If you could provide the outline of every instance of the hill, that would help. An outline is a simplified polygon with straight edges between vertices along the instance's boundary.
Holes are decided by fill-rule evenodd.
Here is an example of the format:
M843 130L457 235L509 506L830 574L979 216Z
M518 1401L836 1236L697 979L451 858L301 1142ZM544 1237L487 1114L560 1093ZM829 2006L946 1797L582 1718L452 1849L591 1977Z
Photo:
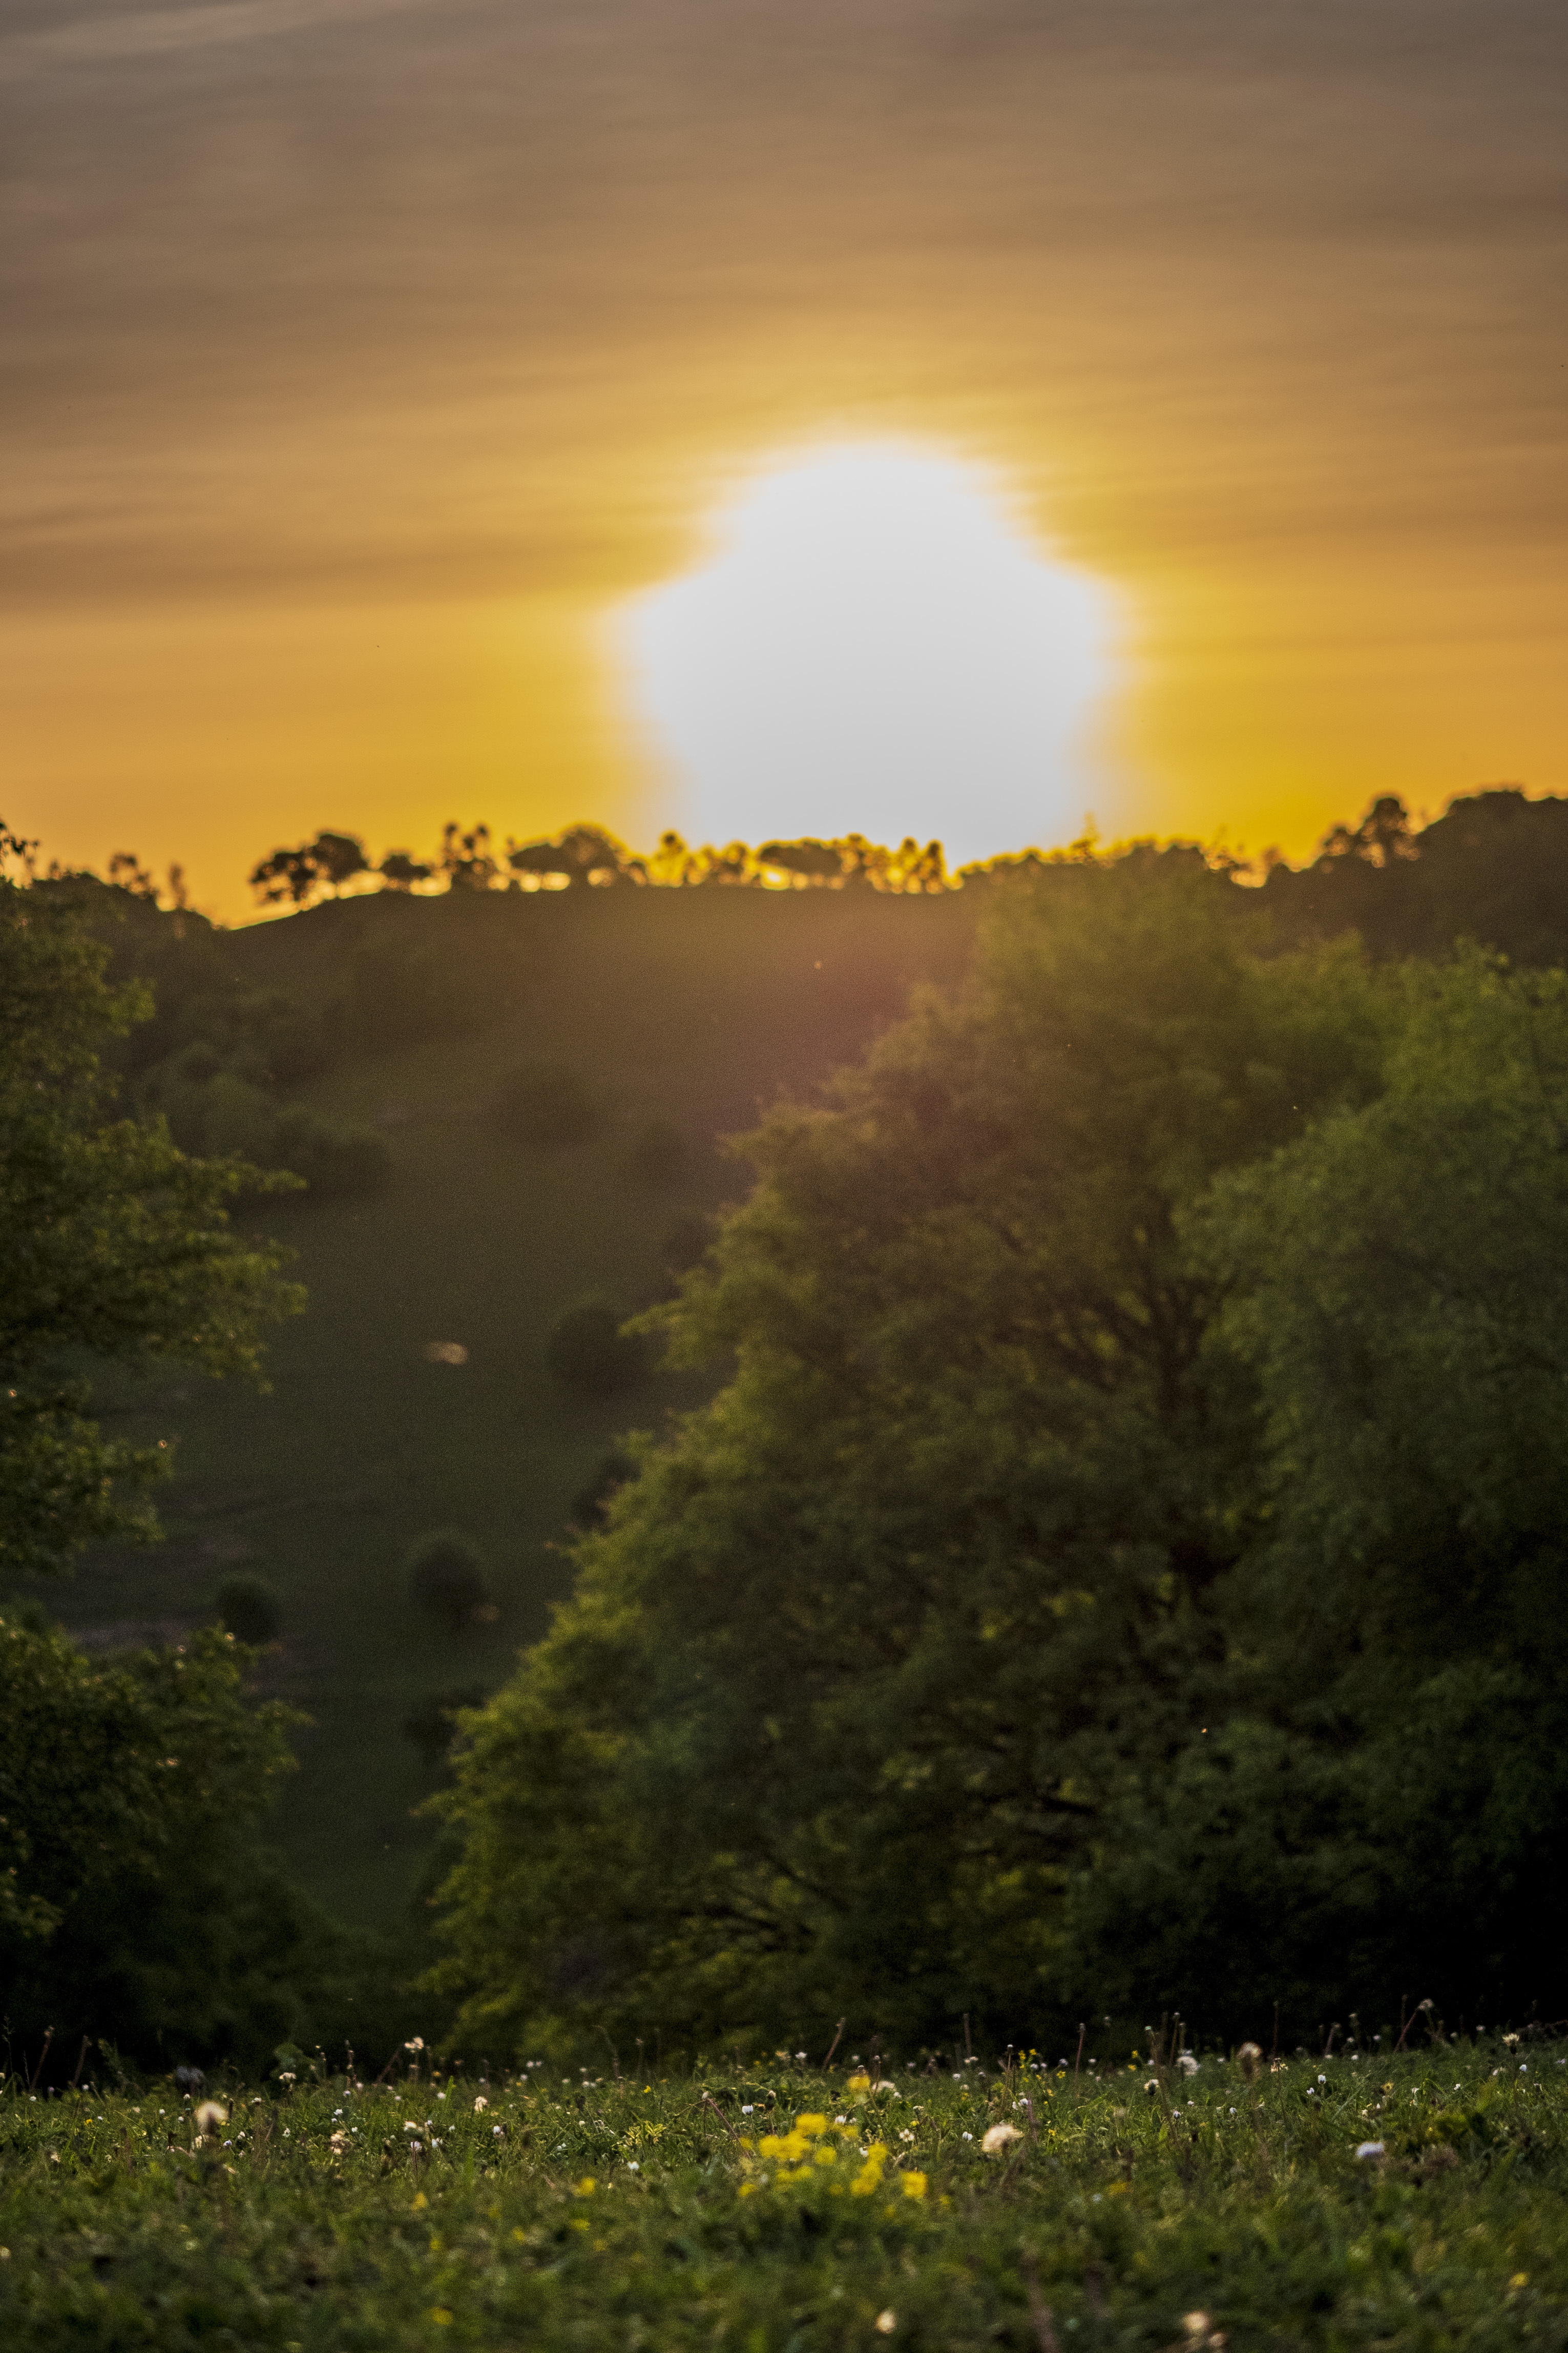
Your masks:
M1051 862L1026 857L972 875L963 892L901 896L871 890L639 889L384 893L333 902L233 933L80 876L42 886L77 891L120 973L151 979L158 1008L124 1050L129 1102L164 1112L189 1149L237 1152L302 1171L310 1190L265 1206L265 1225L294 1247L310 1308L274 1345L267 1396L180 1377L101 1391L111 1427L177 1442L162 1548L93 1556L48 1603L89 1647L179 1636L211 1617L225 1577L256 1574L277 1590L282 1630L262 1681L311 1717L277 1829L289 1861L341 1917L387 1926L402 1916L432 1858L433 1831L410 1812L442 1774L447 1706L496 1688L569 1583L563 1538L616 1467L616 1438L699 1400L707 1384L606 1357L590 1318L567 1346L560 1319L586 1305L623 1314L655 1298L700 1250L707 1218L747 1180L721 1148L776 1093L807 1092L901 1010L914 985L957 978L991 893L1050 886ZM1259 891L1216 865L1213 883L1242 913L1268 909L1282 942L1359 928L1375 955L1440 952L1466 934L1530 962L1568 956L1568 805L1507 791L1472 797L1419 832L1392 800L1331 835L1309 868L1273 867ZM415 1607L405 1566L412 1544L446 1528L478 1546L489 1599L446 1623ZM1200 860L1195 849L1131 852Z
M97 909L122 969L152 971L161 995L158 1019L131 1040L132 1098L168 1105L193 1145L245 1144L242 1090L380 1145L385 1164L375 1189L326 1188L265 1207L265 1224L296 1249L310 1307L272 1346L268 1396L182 1377L104 1389L111 1425L177 1440L175 1472L162 1499L169 1541L153 1552L99 1554L47 1600L79 1640L106 1648L146 1633L174 1639L206 1618L226 1573L259 1573L280 1597L283 1633L263 1681L311 1716L277 1833L301 1878L344 1918L387 1924L401 1915L428 1857L432 1831L409 1813L439 1773L440 1702L495 1687L568 1582L560 1540L622 1429L649 1428L703 1392L692 1380L658 1374L601 1394L563 1386L546 1363L557 1319L587 1299L626 1312L653 1299L700 1244L703 1219L745 1181L721 1148L779 1089L804 1090L860 1049L922 979L951 980L966 957L974 902L858 894L649 892L362 897L226 935L137 906ZM467 1534L483 1553L495 1615L447 1632L410 1602L403 1563L415 1538L447 1526ZM496 1122L510 1075L533 1064L573 1074L588 1113L581 1141L533 1145ZM285 1082L268 1090L257 1034L282 1038Z

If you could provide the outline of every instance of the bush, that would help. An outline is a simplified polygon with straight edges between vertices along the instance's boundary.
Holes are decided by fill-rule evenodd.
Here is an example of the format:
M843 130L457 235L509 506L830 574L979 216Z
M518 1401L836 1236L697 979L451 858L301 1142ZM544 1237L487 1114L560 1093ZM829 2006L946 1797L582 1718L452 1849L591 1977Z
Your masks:
M567 1312L556 1322L547 1345L546 1360L551 1374L564 1388L584 1396L604 1397L636 1385L647 1369L647 1349L641 1337L622 1332L620 1313L606 1305L586 1303Z
M326 1120L301 1105L290 1105L278 1116L268 1157L277 1165L288 1167L305 1180L310 1197L317 1198L347 1198L360 1197L381 1189L391 1176L392 1155L386 1140L371 1127Z
M536 1151L551 1151L584 1144L595 1132L600 1122L597 1108L579 1075L568 1065L531 1061L514 1070L501 1084L492 1109L491 1124L500 1135Z
M475 1620L489 1606L489 1591L482 1567L482 1556L471 1540L457 1531L439 1531L424 1537L408 1557L409 1593L417 1607L456 1634Z
M281 1630L282 1609L277 1593L266 1579L251 1573L231 1576L217 1588L216 1606L222 1626L239 1641L257 1648L275 1641Z
M680 1130L668 1122L655 1119L642 1128L626 1156L626 1173L636 1182L651 1189L666 1187L677 1182L685 1172L689 1158L687 1142Z

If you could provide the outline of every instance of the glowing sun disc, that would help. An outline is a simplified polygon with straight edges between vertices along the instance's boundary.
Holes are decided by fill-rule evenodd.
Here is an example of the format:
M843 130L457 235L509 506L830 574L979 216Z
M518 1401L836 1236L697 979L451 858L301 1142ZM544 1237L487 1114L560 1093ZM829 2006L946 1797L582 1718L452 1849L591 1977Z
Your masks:
M679 828L697 842L863 832L878 839L941 837L953 862L1026 844L1063 842L1078 832L1093 784L1087 728L1114 674L1115 613L1109 591L1034 545L988 471L920 447L879 443L826 448L781 462L753 478L717 519L714 554L695 571L637 599L620 615L621 650L636 712L677 785Z

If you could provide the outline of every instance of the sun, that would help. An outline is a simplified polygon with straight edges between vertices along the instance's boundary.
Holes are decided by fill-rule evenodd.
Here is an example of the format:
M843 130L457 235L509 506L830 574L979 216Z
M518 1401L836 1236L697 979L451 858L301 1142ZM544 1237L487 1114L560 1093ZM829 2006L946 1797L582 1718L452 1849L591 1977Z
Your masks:
M617 617L617 649L637 725L674 786L679 827L694 842L863 833L879 839L942 838L952 863L1026 845L1060 843L1079 833L1095 785L1089 728L1116 678L1116 601L1105 586L1054 559L1033 540L990 469L920 445L878 442L819 448L760 467L713 519L711 555L691 573L639 597Z

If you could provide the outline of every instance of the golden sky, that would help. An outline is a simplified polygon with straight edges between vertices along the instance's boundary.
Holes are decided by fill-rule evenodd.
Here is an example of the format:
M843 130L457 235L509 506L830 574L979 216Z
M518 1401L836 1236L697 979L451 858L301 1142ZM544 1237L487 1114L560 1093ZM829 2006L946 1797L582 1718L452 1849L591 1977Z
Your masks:
M1111 593L1123 619L1121 674L1099 731L1094 813L1103 834L1173 830L1298 852L1381 790L1428 809L1485 781L1568 790L1563 467L1568 437L1568 16L1556 0L12 0L0 46L6 439L1 814L65 860L182 859L203 906L242 916L247 866L323 824L425 849L448 816L525 836L594 817L641 845L682 815L679 788L636 742L606 659L606 615L700 561L711 507L736 478L800 443L916 442L992 468L1046 549Z

